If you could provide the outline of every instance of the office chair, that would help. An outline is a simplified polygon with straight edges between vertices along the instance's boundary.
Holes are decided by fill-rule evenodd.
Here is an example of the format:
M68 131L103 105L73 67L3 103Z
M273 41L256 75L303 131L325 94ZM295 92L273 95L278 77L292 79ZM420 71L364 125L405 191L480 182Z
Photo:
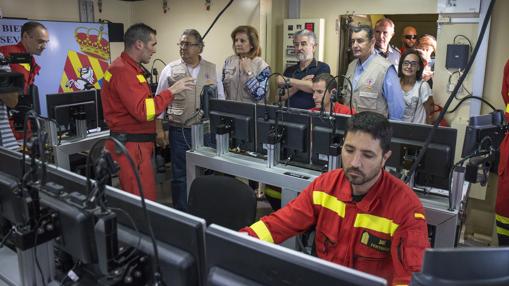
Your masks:
M480 285L487 286L496 286L509 285L509 248L459 248L455 249L427 249L425 253L422 272L418 273L414 273L410 286L450 286L454 285L469 286L476 286Z
M204 218L208 224L214 223L234 230L238 230L245 226L248 226L255 222L256 214L257 200L254 192L249 186L238 180L232 177L213 175L197 177L191 184L188 201L189 213L196 216Z

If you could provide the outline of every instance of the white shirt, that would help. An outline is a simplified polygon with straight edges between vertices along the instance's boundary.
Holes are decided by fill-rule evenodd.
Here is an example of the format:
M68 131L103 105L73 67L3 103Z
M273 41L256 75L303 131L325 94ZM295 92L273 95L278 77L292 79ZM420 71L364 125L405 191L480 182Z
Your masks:
M432 91L429 85L426 81L418 80L414 85L410 91L406 92L402 90L405 103L405 107L404 114L402 120L408 122L416 123L420 123L424 124L426 121L426 112L424 107L424 103L432 96Z

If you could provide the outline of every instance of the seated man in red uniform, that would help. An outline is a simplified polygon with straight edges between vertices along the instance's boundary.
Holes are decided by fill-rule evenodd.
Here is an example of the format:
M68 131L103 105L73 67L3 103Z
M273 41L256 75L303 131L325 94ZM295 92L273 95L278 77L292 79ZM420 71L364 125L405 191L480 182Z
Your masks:
M323 106L325 112L329 112L330 110L331 92L336 90L337 83L333 76L327 73L322 73L313 78L312 81L313 99L316 107L309 109L312 111L320 111ZM355 111L351 112L350 108L338 102L334 102L332 112L338 114L347 114L349 115L355 113Z
M179 95L182 91L194 89L194 80L190 77L184 77L154 97L140 65L149 63L151 57L156 51L156 31L147 25L140 23L129 27L124 36L125 48L121 55L109 67L105 73L101 95L104 117L111 131L111 135L124 143L138 171L146 198L156 201L156 189L155 176L152 164L156 134L156 116L163 112L172 101L185 100ZM106 145L114 160L120 164L120 182L122 190L139 195L137 182L127 157L118 152L111 141Z
M391 127L386 117L380 114L368 111L355 114L349 119L341 155L343 167L319 176L291 202L284 207L250 226L242 230L265 241L280 243L293 236L304 232L314 226L316 231L315 244L317 257L385 278L392 285L409 284L412 272L420 271L425 248L429 246L423 206L413 191L400 180L382 169L390 156Z
M496 201L496 230L498 237L498 242L499 246L509 246L509 134L507 131L500 146L500 150L498 170L498 189ZM505 113L505 118L509 123L509 59L505 65L502 83L501 95L506 106Z

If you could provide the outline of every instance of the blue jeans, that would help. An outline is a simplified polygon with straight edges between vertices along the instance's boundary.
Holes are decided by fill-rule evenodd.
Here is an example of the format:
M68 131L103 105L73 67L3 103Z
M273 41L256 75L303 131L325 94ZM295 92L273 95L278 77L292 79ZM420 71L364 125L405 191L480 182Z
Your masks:
M188 207L187 202L186 164L186 151L190 149L191 143L191 128L184 128L169 126L169 133L171 156L172 175L171 186L173 206L177 209L183 211L187 211Z

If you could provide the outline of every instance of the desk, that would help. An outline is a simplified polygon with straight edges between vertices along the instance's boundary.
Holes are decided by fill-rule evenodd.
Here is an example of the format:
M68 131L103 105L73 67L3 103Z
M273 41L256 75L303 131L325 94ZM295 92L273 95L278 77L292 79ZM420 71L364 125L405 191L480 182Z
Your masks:
M107 130L99 132L93 133L88 134L86 138L74 138L67 140L62 140L60 145L53 145L54 162L57 167L63 168L70 171L69 155L77 153L88 150L92 147L94 143L103 138L108 137L110 132L111 131Z
M316 171L290 166L278 165L272 168L267 168L265 160L244 155L232 153L228 153L218 157L214 148L202 147L193 151L187 151L186 155L187 181L188 194L192 182L196 177L200 175L203 169L209 169L236 176L276 186L281 187L282 191L282 197L281 206L285 205L294 198L321 173ZM448 198L430 194L418 194L425 209L428 225L433 226L435 230L433 241L433 247L437 248L454 247L458 222L458 210L448 211ZM288 172L294 173L307 178L300 178L285 174ZM289 240L284 246L294 247L294 242ZM464 187L469 186L466 183Z

